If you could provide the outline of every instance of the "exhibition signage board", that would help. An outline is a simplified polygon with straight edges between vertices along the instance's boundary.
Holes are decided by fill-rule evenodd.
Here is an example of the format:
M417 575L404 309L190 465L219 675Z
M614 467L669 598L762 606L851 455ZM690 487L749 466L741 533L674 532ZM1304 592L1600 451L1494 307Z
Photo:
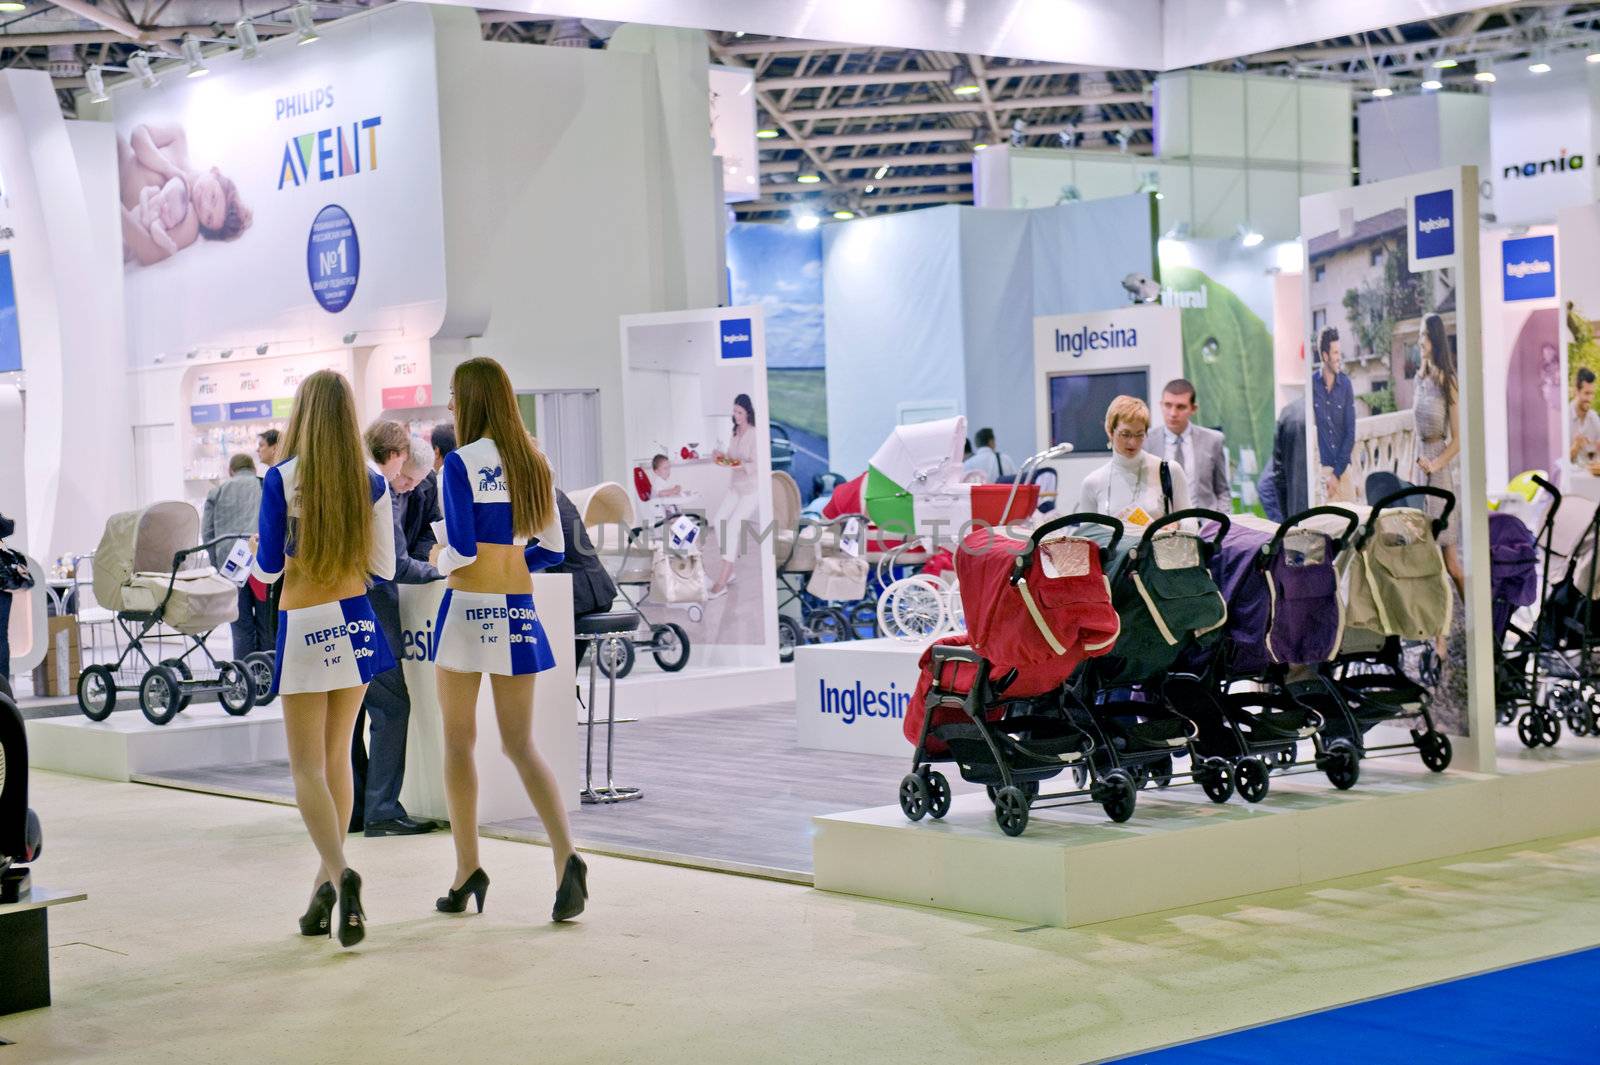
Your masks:
M1563 465L1563 488L1571 485L1571 476L1587 469L1589 460L1597 451L1585 446L1575 450L1573 404L1576 397L1576 377L1585 368L1600 376L1600 258L1593 253L1600 238L1600 205L1590 203L1565 209L1559 213L1558 272L1560 286L1558 309L1560 333L1559 352L1562 362L1559 378L1562 383L1561 400L1561 458L1567 462L1577 459L1578 469Z
M1489 771L1494 765L1494 694L1487 540L1485 406L1488 402L1481 338L1477 169L1465 167L1433 171L1303 198L1300 221L1306 247L1304 334L1309 360L1305 402L1309 503L1368 504L1373 475L1388 474L1404 483L1437 487L1453 493L1457 504L1440 539L1449 572L1464 574L1461 585L1448 579L1447 592L1454 600L1452 633L1442 641L1440 677L1432 693L1432 718L1440 730L1456 737L1458 764ZM1436 517L1443 504L1429 502Z
M190 79L169 72L154 89L124 84L113 95L123 222L126 315L131 359L137 367L199 351L282 343L324 348L363 330L430 338L443 322L445 299L439 112L433 19L421 5L396 5L326 26L313 48L299 48L290 37L263 43L259 55L246 61L237 50L209 57L210 76Z
M1596 136L1596 106L1600 101L1600 72L1578 51L1550 57L1551 71L1536 75L1510 63L1500 68L1490 96L1490 171L1482 176L1492 191L1491 205L1496 221L1502 225L1552 221L1560 209L1592 202L1596 197L1596 175L1600 173L1600 140Z
M1563 411L1568 402L1562 374L1559 291L1557 273L1559 243L1554 226L1522 230L1485 230L1482 235L1484 396L1486 484L1491 494L1504 490L1511 477L1526 470L1558 471L1565 462L1562 455Z
M903 732L906 710L918 680L918 660L926 645L881 638L872 640L797 647L794 659L797 742L803 748L903 757L909 759L912 749Z
M1067 508L1076 500L1083 477L1109 460L1111 452L1104 428L1105 409L1116 396L1126 394L1142 399L1155 411L1159 410L1159 394L1166 382L1183 374L1183 329L1179 307L1148 304L1090 313L1035 317L1034 326L1036 431L1034 451L1042 451L1058 443L1072 443L1073 454L1053 463L1059 474L1058 496Z

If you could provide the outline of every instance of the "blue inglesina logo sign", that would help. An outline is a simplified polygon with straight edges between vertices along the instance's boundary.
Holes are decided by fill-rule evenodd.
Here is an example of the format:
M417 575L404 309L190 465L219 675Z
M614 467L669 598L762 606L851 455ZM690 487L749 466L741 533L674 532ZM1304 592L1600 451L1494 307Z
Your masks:
M1557 293L1554 268L1554 235L1538 235L1502 241L1502 269L1503 299L1508 302L1541 299L1553 299Z
M726 319L720 322L720 355L722 359L740 359L753 357L752 325L751 319Z
M843 688L830 685L826 678L819 678L819 701L820 713L839 717L845 725L853 725L860 717L899 720L904 718L911 692L898 690L892 681L886 689L864 689L860 681Z
M1452 191L1447 189L1436 192L1417 195L1413 202L1413 222L1415 237L1415 256L1418 261L1454 256L1455 250L1454 204Z

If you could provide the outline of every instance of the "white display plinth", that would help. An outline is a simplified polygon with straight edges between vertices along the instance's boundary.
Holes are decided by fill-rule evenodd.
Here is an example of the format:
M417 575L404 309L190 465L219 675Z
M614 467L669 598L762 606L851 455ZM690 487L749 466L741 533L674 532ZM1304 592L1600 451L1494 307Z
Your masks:
M905 710L918 679L918 660L928 644L881 638L796 648L794 681L798 745L803 748L910 757L912 750L903 733Z
M134 776L288 758L280 703L254 708L246 717L232 717L216 703L194 704L163 726L152 725L137 709L117 711L101 723L79 715L26 720L30 764L33 768L126 782ZM118 701L137 698L132 691L118 691Z
M400 585L403 638L400 656L411 703L404 783L400 799L411 817L448 820L443 778L443 735L433 667L427 658L445 582L428 585ZM554 772L570 810L579 808L578 738L574 722L574 649L571 580L570 575L537 573L532 577L535 606L556 657L556 667L539 675L535 687L533 734L536 746ZM478 820L480 824L530 816L535 812L516 771L503 752L488 677L481 684L477 709Z
M692 662L681 672L671 673L642 668L617 681L617 717L645 719L792 701L795 697L795 668L792 663L760 667L720 667L698 666ZM603 673L597 673L597 720L605 717L607 680ZM588 663L586 659L578 671L577 682L585 700L588 692ZM648 653L639 648L640 657Z
M945 820L909 823L897 805L813 818L816 888L1055 926L1083 925L1301 885L1560 835L1600 830L1600 757L1582 761L1516 761L1517 771L1500 776L1460 772L1432 775L1412 757L1364 761L1360 782L1349 792L1336 791L1320 773L1273 777L1271 794L1257 806L1235 800L1216 806L1194 787L1141 791L1135 817L1121 826L1106 819L1100 807L1086 804L1034 811L1025 835L1011 839L996 826L992 805L981 792L957 795Z

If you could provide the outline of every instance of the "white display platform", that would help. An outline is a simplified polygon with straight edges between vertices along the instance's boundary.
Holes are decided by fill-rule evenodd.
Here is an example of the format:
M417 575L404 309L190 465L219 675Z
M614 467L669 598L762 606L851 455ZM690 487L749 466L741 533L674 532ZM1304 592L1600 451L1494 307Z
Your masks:
M448 820L443 779L443 734L435 682L435 667L426 660L425 641L430 640L445 583L400 586L404 652L402 662L411 703L402 803L412 817ZM533 733L535 744L556 775L570 811L579 808L578 739L572 725L574 678L571 579L568 574L533 574L533 599L556 659L555 667L539 675L535 685ZM535 812L516 771L503 752L488 677L481 682L477 710L478 820L480 824L530 816Z
M692 664L676 674L644 669L617 681L617 718L652 718L789 701L795 697L795 667L791 664L751 667L697 667ZM607 681L604 673L596 673L597 719L603 719L606 711ZM583 700L588 698L588 658L577 671L576 681ZM578 720L585 720L585 711L577 705Z
M806 748L910 758L911 748L902 732L905 710L918 678L918 661L927 644L905 642L888 637L868 640L804 646L796 648L794 690L798 746Z
M288 758L280 703L276 701L265 707L255 707L244 717L232 717L216 703L194 704L163 726L152 725L137 709L117 710L103 722L94 722L81 715L26 720L30 764L33 768L125 782L138 775ZM119 693L119 702L134 693Z
M908 822L897 805L814 818L815 885L821 889L1054 926L1077 926L1285 888L1554 836L1600 830L1600 757L1562 748L1523 759L1501 742L1502 774L1430 773L1411 757L1364 761L1360 782L1349 792L1335 791L1320 773L1275 777L1265 802L1213 804L1195 787L1141 791L1134 818L1122 825L1111 823L1096 804L1035 810L1024 835L1012 839L1001 832L983 793L958 795L944 821Z

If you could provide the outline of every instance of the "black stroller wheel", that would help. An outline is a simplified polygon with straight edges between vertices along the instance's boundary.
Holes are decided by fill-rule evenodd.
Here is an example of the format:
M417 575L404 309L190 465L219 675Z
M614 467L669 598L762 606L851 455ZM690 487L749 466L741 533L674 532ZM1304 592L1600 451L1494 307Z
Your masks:
M854 637L858 639L873 639L881 635L878 628L877 612L875 603L860 603L848 610Z
M999 789L995 798L995 815L997 823L1004 833L1013 837L1021 835L1025 831L1029 818L1029 803L1022 790L1015 786L1007 786Z
M1292 742L1288 747L1277 751L1275 755L1276 768L1287 770L1297 764L1298 758L1298 745Z
M95 664L85 667L80 675L77 690L78 703L85 716L94 721L103 721L112 713L116 704L117 686L113 672L104 665Z
M1101 796L1099 800L1106 814L1113 822L1122 823L1130 819L1136 807L1138 789L1133 778L1126 771L1118 769L1110 772L1102 779L1100 788Z
M274 664L272 655L265 652L252 652L245 657L243 664L250 676L255 695L256 706L266 706L276 697L272 691Z
M1341 739L1332 742L1318 762L1332 784L1339 790L1348 790L1358 781L1360 772L1360 760L1359 753L1349 741Z
M1421 756L1424 763L1432 772L1439 773L1445 771L1451 763L1453 755L1452 745L1448 737L1442 733L1431 730L1417 737Z
M778 622L778 645L780 662L788 663L793 660L796 647L805 642L804 634L800 624L797 620L787 615L780 615Z
M1030 804L1037 798L1040 790L1040 782L1032 780L1021 782L1018 786ZM995 785L986 785L986 793L992 803L996 799L1001 786Z
M929 796L927 784L919 773L905 775L900 785L899 798L901 808L905 816L913 822L919 821L928 813L929 803Z
M1072 766L1072 774L1075 788L1080 790L1087 787L1090 777L1090 769L1086 762L1080 761Z
M928 797L928 813L935 819L942 819L949 811L952 800L952 791L947 778L939 771L929 770L925 778L925 786Z
M244 716L256 705L254 684L244 662L228 661L219 664L218 686L218 698L225 711L233 716Z
M1236 786L1238 793L1249 803L1258 803L1266 797L1270 788L1269 769L1264 760L1258 757L1251 756L1243 759L1238 763L1235 772Z
M1519 740L1529 749L1534 749L1541 745L1543 731L1538 718L1543 716L1541 711L1536 708L1529 708L1517 721L1516 728Z
M162 665L157 665L146 672L139 686L139 702L141 710L153 725L166 725L182 708L181 683L178 673L169 667Z
M1195 767L1194 776L1209 799L1216 804L1226 803L1232 796L1235 790L1232 774L1228 768L1211 765L1204 765Z
M658 666L665 672L676 672L682 670L688 663L690 655L690 642L687 632L680 624L670 622L656 627L653 632L651 652Z
M1540 739L1546 747L1553 747L1559 741L1562 730L1562 722L1561 717L1551 711L1546 711L1541 715L1540 728Z
M177 674L182 681L187 682L193 679L192 671L187 664L181 658L168 658L160 661L160 665L170 668ZM187 709L193 700L193 696L186 691L180 685L178 696L180 704L178 708L179 712Z
M811 635L811 642L821 644L830 644L844 641L849 639L847 622L841 613L831 609L818 609L808 617L807 622Z

